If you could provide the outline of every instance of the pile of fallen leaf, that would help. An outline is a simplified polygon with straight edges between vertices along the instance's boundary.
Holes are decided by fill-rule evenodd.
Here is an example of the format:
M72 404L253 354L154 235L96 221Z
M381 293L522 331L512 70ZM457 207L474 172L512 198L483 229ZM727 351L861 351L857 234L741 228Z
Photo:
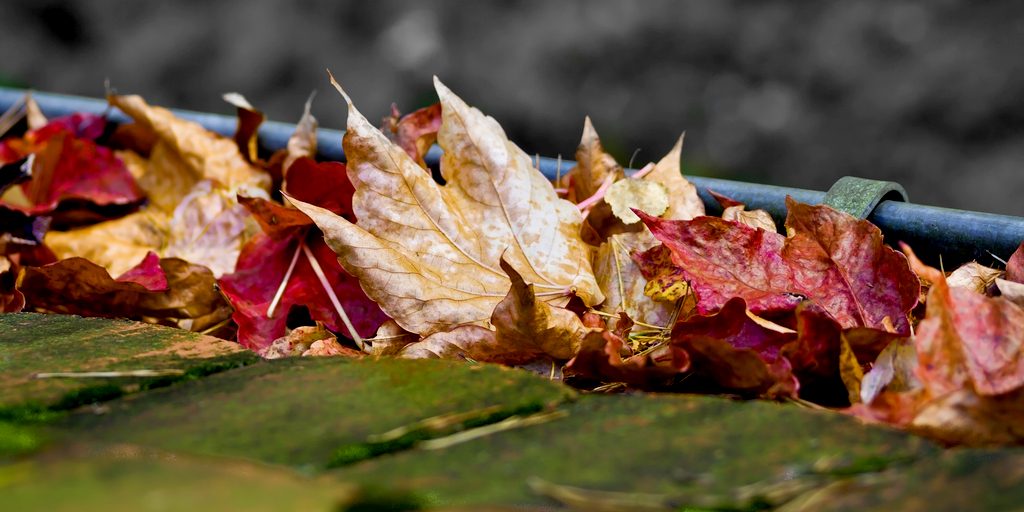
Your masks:
M589 390L635 389L710 393L789 400L814 407L829 406L867 420L887 423L951 444L1020 443L1024 438L1024 252L1018 249L1002 272L972 262L948 274L920 263L908 246L899 252L884 244L878 227L827 206L787 201L786 235L779 234L771 216L712 192L725 210L722 217L707 216L695 188L680 174L681 139L665 157L629 175L603 148L588 118L575 156L577 164L550 182L493 119L467 104L435 79L439 103L402 117L395 108L378 128L351 104L343 143L348 164L315 161L317 123L307 107L284 151L261 155L255 134L264 117L236 93L224 97L238 108L239 126L233 139L221 137L133 96L108 95L108 101L136 121L119 127L88 113L47 121L29 97L1 118L0 183L0 311L35 311L138 319L233 339L265 356L332 355L454 359L524 366ZM444 150L437 180L422 158L435 142Z

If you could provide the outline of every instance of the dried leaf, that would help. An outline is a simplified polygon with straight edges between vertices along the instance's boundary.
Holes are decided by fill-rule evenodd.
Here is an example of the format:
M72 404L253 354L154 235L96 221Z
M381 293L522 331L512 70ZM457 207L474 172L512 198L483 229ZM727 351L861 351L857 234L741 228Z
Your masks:
M687 371L689 367L689 360L685 351L672 346L665 347L664 353L636 356L623 360L621 354L624 349L629 352L622 338L608 330L590 332L582 341L580 352L566 366L566 372L604 382L621 382L640 389L656 389L666 383L669 379Z
M469 358L475 361L490 362L493 358L503 362L508 352L501 344L496 341L494 332L489 329L475 325L463 325L446 332L440 332L430 335L419 341L407 345L399 351L396 357L410 359L444 359L463 360Z
M645 295L648 284L632 255L646 251L653 245L661 245L646 228L638 233L626 233L612 236L600 246L595 256L593 268L605 300L600 307L600 311L611 314L626 313L631 319L646 324L668 328L675 306L674 302L660 302Z
M366 356L357 350L340 345L336 337L332 336L329 338L315 341L311 344L309 349L303 352L302 356L341 356L361 358Z
M673 345L686 351L691 362L692 371L707 376L725 388L774 398L783 396L796 397L799 390L799 383L792 373L788 360L783 357L778 358L775 363L768 364L753 350L746 348L737 348L724 340L702 335L686 335L673 340Z
M243 205L239 204L234 195L228 195L224 191L215 189L211 181L202 181L177 206L169 223L167 239L160 253L165 257L175 257L211 268L216 277L233 272L239 255L245 242L258 232L257 225Z
M29 130L36 130L46 126L49 122L30 93L26 93L25 97L26 119Z
M882 391L897 392L910 391L920 389L921 385L913 373L918 365L917 353L913 341L908 338L904 338L893 341L881 352L871 368L864 376L861 382L860 400L864 403L871 404Z
M640 222L640 218L631 209L638 209L650 215L659 216L666 212L670 204L668 188L662 184L640 179L624 179L615 182L609 188L605 195L605 201L611 206L613 214L628 225Z
M644 177L645 180L659 183L666 186L669 190L670 204L669 209L660 217L670 220L689 220L705 214L705 208L703 202L697 194L696 187L682 176L680 163L684 134L678 140L673 149L659 161L651 172Z
M716 313L705 315L697 315L678 322L672 330L671 338L673 343L687 336L700 335L723 341L737 349L750 349L768 363L774 362L779 356L783 346L798 337L794 332L781 332L763 327L747 315L747 307L742 299L736 298L729 301Z
M671 344L686 351L692 364L692 370L710 378L725 388L771 396L796 396L800 384L793 375L791 363L779 353L783 347L797 336L791 333L780 333L763 327L749 317L743 300L738 298L729 301L719 312L709 315L692 317L676 324L671 334Z
M1002 277L1004 272L1000 270L986 267L974 261L963 264L963 265L946 277L946 282L949 287L954 288L963 288L987 295L987 291L997 278Z
M419 340L418 335L406 331L399 326L394 320L388 319L377 330L376 335L372 338L365 340L371 344L371 354L378 357L385 356L392 356L397 354L406 346Z
M405 329L425 336L466 324L483 325L508 288L509 278L497 268L499 258L503 257L536 287L538 298L557 304L565 304L573 292L591 306L604 300L590 269L589 252L579 237L580 217L576 207L557 197L550 183L531 164L529 157L507 139L496 122L463 102L436 80L444 121L437 137L445 152L440 170L447 184L439 187L408 155L379 132L349 103L349 122L344 141L349 177L356 189L353 204L358 226L321 208L294 201L324 232L328 243L339 256L343 268L359 279L368 295Z
M796 339L783 345L779 355L788 359L793 367L793 372L800 379L801 383L808 383L816 379L834 376L839 370L841 328L831 317L809 302L803 302L795 309L795 321Z
M239 152L248 163L253 164L258 163L258 143L257 139L258 129L265 119L264 115L253 107L240 93L227 93L222 96L225 101L237 108L238 124L233 138Z
M0 256L0 313L20 312L25 307L25 297L15 286L15 274L12 270L13 265L10 259L4 256Z
M296 129L289 139L286 146L287 151L287 155L282 165L283 172L287 174L294 163L301 158L315 158L317 147L317 140L318 122L315 117L311 114L311 105L315 95L315 91L307 100L304 107L304 111L299 121L296 126Z
M997 443L1020 443L1024 438L1024 367L1024 311L1003 298L990 298L966 289L950 287L941 271L924 265L914 255L910 248L902 246L914 270L932 283L928 296L926 318L919 324L915 340L919 364L914 372L923 388L899 393L884 390L870 405L861 405L850 408L847 413L872 421L883 421L948 444L983 445Z
M638 266L644 278L648 280L643 293L653 300L673 302L687 295L690 289L683 271L679 266L672 262L670 250L662 244L658 244L645 251L632 253L632 257Z
M1022 308L1024 308L1024 284L1012 281L997 278L995 281L996 286L1000 292L1000 296Z
M251 196L254 188L269 192L270 182L269 175L248 163L233 141L208 131L199 124L177 118L169 111L160 107L151 107L139 95L121 96L108 94L107 100L112 106L116 107L142 125L153 131L176 152L198 178L215 180L221 186L233 192L246 188Z
M776 225L770 214L763 210L746 211L744 206L735 206L726 208L723 212L722 219L737 222L755 228L759 228L771 232L776 232Z
M926 318L917 327L916 345L920 365L917 374L923 385L936 396L963 388L968 384L981 395L998 395L1012 392L1024 386L1024 311L1003 298L989 298L965 289L949 287L940 271L922 264L908 248L904 247L915 271L933 282L927 302Z
M737 222L751 227L763 229L770 232L776 232L776 225L773 219L769 213L763 210L746 211L744 204L731 198L707 189L708 191L724 209L721 217L726 220Z
M215 280L209 269L174 258L161 259L158 264L167 285L161 289L152 289L137 281L142 281L152 286L155 279L149 277L142 279L142 275L152 273L150 257L140 265L146 268L132 271L122 280L114 280L105 269L83 258L69 258L43 267L23 267L16 286L25 294L27 302L32 306L60 313L90 316L138 318L143 316L161 319L194 319L224 310L226 305L215 285Z
M862 327L881 328L883 317L889 317L900 333L910 332L906 314L917 304L919 284L902 255L883 245L880 230L870 223L823 205L815 206L800 204L787 197L789 212L786 224L792 235L789 239L771 232L711 217L700 217L690 221L667 221L639 214L654 234L672 251L672 261L679 266L699 297L698 308L702 313L716 310L732 297L743 297L753 313L770 314L792 310L804 296L817 303L845 328Z
M157 252L166 242L166 227L170 222L170 215L153 208L148 208L121 218L66 232L51 231L46 234L44 240L47 246L54 252L58 259L77 257L85 258L105 268L113 275L121 275L142 261L150 251Z
M330 329L347 334L346 327L300 244L302 240L317 261L341 304L360 336L369 336L386 318L377 306L365 296L356 280L343 271L333 253L320 238L308 236L304 233L296 233L277 242L261 232L247 243L240 254L235 272L219 278L220 286L235 308L233 318L239 327L238 340L244 346L255 349L264 348L285 332L288 313L293 306L306 306L313 320L324 322ZM272 304L276 305L274 311L269 311Z
M232 272L242 247L246 241L259 231L256 223L236 200L236 190L244 191L251 196L268 198L269 175L246 161L232 141L207 131L198 124L178 119L164 108L148 106L139 96L110 96L107 100L134 118L141 129L153 131L158 137L151 149L144 174L139 179L139 185L149 193L150 204L140 211L121 218L66 232L49 232L44 242L61 258L83 257L106 268L113 274L121 274L142 260L146 253L153 251L162 257L181 257L193 263L208 266L217 277ZM141 154L131 158L134 167L141 167Z
M588 115L585 119L583 135L575 153L577 165L568 172L573 176L571 193L573 202L578 203L583 200L594 195L603 182L608 179L616 180L624 178L625 174L622 168L611 155L605 152L598 135Z
M594 329L586 328L576 314L566 309L553 306L538 299L534 291L534 285L526 283L518 273L505 261L501 259L501 268L509 275L511 286L506 296L496 307L490 320L495 330L473 325L463 325L449 331L429 335L419 342L411 344L402 349L399 357L434 357L458 359L467 357L476 361L509 364L521 364L543 356L562 361L568 360L578 353L582 339Z
M326 356L341 355L360 358L366 355L354 349L345 347L339 344L335 335L331 332L319 326L300 326L283 336L276 339L269 345L257 351L264 359L276 359L284 357L300 356Z
M384 132L393 142L404 150L422 169L428 169L423 157L429 149L437 140L437 134L442 124L442 110L440 102L426 107L422 108L399 118L397 108L393 105L393 116L389 118L390 123L386 130L382 128Z
M572 311L551 305L538 299L535 290L535 285L526 283L517 271L503 259L500 262L502 270L510 277L511 287L507 295L496 307L491 317L491 322L496 330L496 338L500 343L512 347L525 354L533 352L537 355L544 354L556 360L569 360L578 352L583 337L590 331Z
M850 403L858 403L861 399L861 383L864 377L864 373L847 340L841 337L840 343L839 364L839 372L841 379L847 390Z

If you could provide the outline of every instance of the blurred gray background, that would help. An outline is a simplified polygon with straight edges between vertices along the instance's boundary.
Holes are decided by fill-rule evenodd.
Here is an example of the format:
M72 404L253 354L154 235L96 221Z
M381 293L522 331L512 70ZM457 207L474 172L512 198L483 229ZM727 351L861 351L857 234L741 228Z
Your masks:
M106 77L122 93L137 93L162 106L231 114L234 109L219 99L222 92L239 91L273 120L297 122L308 93L319 90L313 111L325 127L344 128L344 103L329 85L325 69L330 68L363 113L373 121L387 114L393 101L404 113L435 101L430 77L436 74L462 98L496 118L527 153L571 157L588 114L608 148L624 165L639 147L635 168L663 156L683 130L687 132L683 155L686 173L825 190L841 175L900 181L914 202L1024 216L1024 3L1017 1L721 1L516 1L166 0L158 2L123 0L2 2L0 6L0 82L47 91L101 97Z

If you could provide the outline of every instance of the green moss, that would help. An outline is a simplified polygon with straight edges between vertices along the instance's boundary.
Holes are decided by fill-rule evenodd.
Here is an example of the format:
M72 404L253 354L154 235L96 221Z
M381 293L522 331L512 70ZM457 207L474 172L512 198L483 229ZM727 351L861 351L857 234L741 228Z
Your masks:
M370 441L345 445L335 451L326 465L327 469L351 464L382 455L412 449L419 442L452 434L456 432L479 427L496 423L516 415L524 416L539 412L544 409L544 404L539 402L529 402L523 404L509 407L493 413L479 415L462 422L439 429L430 428L426 426L413 429L398 438L378 442Z
M903 455L921 457L938 452L936 447L894 430L866 426L848 416L759 401L741 402L718 398L671 395L624 395L609 396L589 395L566 407L568 418L531 427L502 432L440 450L414 450L368 460L331 471L341 480L370 483L383 479L402 489L436 491L445 502L543 504L550 502L531 493L524 483L532 474L550 482L596 490L675 495L685 490L712 496L729 496L739 487L802 471L826 456L861 462L853 465L851 471L875 470ZM752 501L745 506L755 508L765 504Z
M104 512L112 510L177 510L231 512L314 511L331 512L342 510L354 503L357 489L353 486L308 478L285 468L276 468L241 460L201 457L122 446L107 452L58 457L56 453L48 458L0 467L0 509L23 512Z
M361 360L333 357L329 358L291 358L249 366L171 387L152 390L128 400L108 402L109 412L99 416L85 412L73 414L59 424L59 430L76 439L134 443L176 450L250 457L262 461L314 468L323 468L340 448L350 446L337 456L337 462L405 449L421 438L412 436L382 446L361 446L369 436L438 415L502 406L502 415L563 401L573 393L570 389L527 372L490 365L474 365L453 361ZM500 416L478 420L490 423Z
M0 405L0 421L7 421L17 423L34 424L51 422L64 416L64 411L56 411L41 403L33 401L14 405Z
M0 417L24 416L39 404L58 410L66 410L80 405L112 399L132 391L150 389L200 377L257 361L260 357L248 350L211 357L192 358L182 357L167 348L175 344L186 347L193 343L214 346L223 352L238 346L227 342L213 342L197 334L182 330L127 321L60 315L46 315L30 313L0 314L0 402ZM105 379L101 382L94 379L27 379L31 375L39 372L132 370L141 368L156 369L184 369L186 375L160 378L127 378Z
M374 485L360 488L350 502L339 508L339 512L401 512L421 510L426 504L422 498L413 493L397 492L391 489Z
M36 451L43 445L45 440L38 430L31 427L0 421L0 459L22 455Z
M125 391L118 385L109 383L102 383L74 390L69 392L62 397L60 401L50 407L51 410L58 411L62 411L71 410L86 405L104 402L118 398L124 395Z

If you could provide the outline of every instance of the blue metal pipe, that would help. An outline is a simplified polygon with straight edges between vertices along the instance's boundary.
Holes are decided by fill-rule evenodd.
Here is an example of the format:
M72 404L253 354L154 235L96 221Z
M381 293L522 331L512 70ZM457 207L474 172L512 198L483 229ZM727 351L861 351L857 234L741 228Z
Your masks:
M941 261L947 269L972 259L987 264L994 263L993 255L1006 261L1024 239L1024 218L883 200L867 219L882 228L888 242L902 241L908 243L924 261L936 265ZM825 198L824 192L695 176L684 176L695 185L710 214L721 212L721 208L706 189L710 189L746 204L748 208L767 210L781 227L786 215L785 199L788 194L801 203L818 204ZM44 114L51 118L78 112L102 113L109 111L109 119L117 123L131 122L130 118L116 109L111 109L104 100L54 94L33 92L33 96ZM235 117L172 109L175 116L199 123L209 130L230 137L238 124ZM262 124L258 133L261 146L272 151L284 148L294 129L294 125L269 121ZM318 158L333 161L346 161L342 144L343 131L321 128L318 132ZM574 166L576 162L541 157L536 165L550 179ZM0 87L0 113L24 98L25 90ZM424 157L430 166L438 166L442 152L436 144Z

